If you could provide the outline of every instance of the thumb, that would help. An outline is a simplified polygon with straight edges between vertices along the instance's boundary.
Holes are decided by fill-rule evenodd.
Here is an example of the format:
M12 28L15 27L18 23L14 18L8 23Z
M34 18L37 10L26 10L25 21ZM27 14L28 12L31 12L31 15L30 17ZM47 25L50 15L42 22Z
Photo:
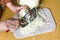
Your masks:
M24 6L19 6L21 7L17 7L17 11L19 11L23 9L24 8L26 7Z

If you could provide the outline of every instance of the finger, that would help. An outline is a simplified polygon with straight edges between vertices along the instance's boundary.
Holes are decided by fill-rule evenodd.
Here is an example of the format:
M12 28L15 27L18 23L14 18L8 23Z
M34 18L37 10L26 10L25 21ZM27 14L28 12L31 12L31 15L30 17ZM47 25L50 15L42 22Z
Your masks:
M17 7L17 10L20 10L24 8L25 7Z
M7 20L8 23L17 24L19 23L18 20Z
M21 7L17 7L17 11L19 11L23 9L24 8L26 8L26 6L19 6Z
M16 7L16 9L15 13L17 13L24 8L28 7L25 5L21 6Z
M11 24L11 25L18 26L19 24L18 20L12 20L7 22Z
M7 23L11 25L18 26L19 24L19 20L13 19L9 19L11 20L6 20Z
M14 29L18 28L18 24L14 25L14 24L7 22L9 23L6 23L9 28L13 28Z

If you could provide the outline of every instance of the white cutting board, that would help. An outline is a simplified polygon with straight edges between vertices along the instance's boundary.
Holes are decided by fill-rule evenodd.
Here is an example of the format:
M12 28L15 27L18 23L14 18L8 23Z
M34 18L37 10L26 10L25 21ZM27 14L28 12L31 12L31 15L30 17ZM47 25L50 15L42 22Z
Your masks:
M47 15L47 21L51 22L50 23L49 25L45 25L42 27L40 27L40 32L39 32L35 34L27 35L23 35L23 34L18 32L19 29L15 31L13 31L14 36L17 38L23 38L31 36L37 35L45 33L54 31L56 27L56 25L51 12L48 8L42 8L42 10L43 10L45 15ZM15 15L13 18L17 18Z

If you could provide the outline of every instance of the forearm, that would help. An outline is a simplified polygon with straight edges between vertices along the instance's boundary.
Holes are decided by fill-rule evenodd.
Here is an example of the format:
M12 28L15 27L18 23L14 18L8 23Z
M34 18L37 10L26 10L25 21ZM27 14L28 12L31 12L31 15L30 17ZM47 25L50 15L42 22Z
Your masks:
M4 8L6 6L12 11L16 14L22 9L26 7L24 6L17 6L13 5L12 1L6 1L4 5L5 5Z
M14 7L12 3L10 2L9 1L6 5L9 9L13 9Z
M6 5L12 12L17 13L17 6L14 5L10 2L9 1Z

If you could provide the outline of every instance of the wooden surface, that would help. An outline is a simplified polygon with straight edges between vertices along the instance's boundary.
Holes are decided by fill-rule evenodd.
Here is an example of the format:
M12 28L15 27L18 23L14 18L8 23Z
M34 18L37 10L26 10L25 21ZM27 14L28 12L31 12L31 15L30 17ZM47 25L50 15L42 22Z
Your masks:
M60 0L42 0L43 6L44 7L50 8L50 10L51 10L55 20L56 24L57 24L56 29L55 31L43 34L39 35L26 38L21 39L17 39L12 35L14 34L10 32L6 33L8 32L4 32L0 33L0 40L60 40ZM4 12L4 16L3 14L2 20L5 20L6 18L10 18L14 15L12 11L7 8L6 9Z

